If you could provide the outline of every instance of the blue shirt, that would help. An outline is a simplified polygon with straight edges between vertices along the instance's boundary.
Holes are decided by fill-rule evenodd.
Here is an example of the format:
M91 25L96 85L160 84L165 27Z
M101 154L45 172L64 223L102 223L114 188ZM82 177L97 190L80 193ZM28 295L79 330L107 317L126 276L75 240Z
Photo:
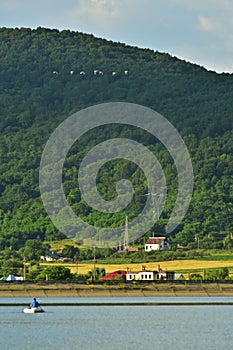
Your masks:
M31 303L33 309L34 308L35 308L39 306L39 305L38 301L33 300L32 305Z

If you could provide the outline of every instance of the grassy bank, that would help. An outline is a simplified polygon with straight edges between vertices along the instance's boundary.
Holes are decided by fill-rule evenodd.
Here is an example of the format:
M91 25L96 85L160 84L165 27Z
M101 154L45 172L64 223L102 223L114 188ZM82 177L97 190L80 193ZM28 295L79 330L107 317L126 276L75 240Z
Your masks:
M168 297L180 296L184 297L193 296L233 296L233 283L186 283L188 282L178 283L173 282L165 283L124 283L112 284L108 283L98 284L61 283L51 283L46 282L42 283L0 283L0 298L6 298L27 297L31 299L33 297L43 298L52 297L121 297L148 297L155 296L159 297L163 296Z

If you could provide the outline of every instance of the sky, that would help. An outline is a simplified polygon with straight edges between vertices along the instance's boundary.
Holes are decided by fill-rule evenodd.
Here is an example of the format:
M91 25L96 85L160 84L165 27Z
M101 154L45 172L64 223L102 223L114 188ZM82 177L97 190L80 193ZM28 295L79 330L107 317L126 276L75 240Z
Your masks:
M95 36L143 48L148 48L169 54L204 67L209 70L213 70L219 73L227 72L233 73L233 0L0 0L0 27L17 28L23 27L32 28L43 27L47 28L66 29L92 34Z

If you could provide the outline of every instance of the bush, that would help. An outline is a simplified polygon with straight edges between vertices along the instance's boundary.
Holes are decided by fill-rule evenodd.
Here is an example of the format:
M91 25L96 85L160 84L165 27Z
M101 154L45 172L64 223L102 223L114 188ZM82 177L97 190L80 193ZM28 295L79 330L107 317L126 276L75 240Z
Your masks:
M55 280L68 280L72 279L72 275L69 268L67 268L63 266L49 266L44 269L38 277L37 279Z
M189 280L196 281L201 281L203 278L200 274L196 273L194 273L189 276Z
M221 268L212 270L210 269L205 272L205 279L207 280L214 281L218 281L225 280L229 275L229 270L225 267L223 268Z

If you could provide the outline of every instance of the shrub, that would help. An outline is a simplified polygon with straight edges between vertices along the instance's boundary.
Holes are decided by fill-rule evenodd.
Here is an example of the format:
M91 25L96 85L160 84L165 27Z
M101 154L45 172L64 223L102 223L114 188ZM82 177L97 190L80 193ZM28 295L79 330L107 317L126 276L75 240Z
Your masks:
M201 281L203 278L200 274L196 273L194 273L189 276L189 280L197 281Z
M205 272L205 279L208 280L214 281L218 281L226 279L229 275L229 271L228 268L224 267L225 268L221 268L212 270L210 269Z

